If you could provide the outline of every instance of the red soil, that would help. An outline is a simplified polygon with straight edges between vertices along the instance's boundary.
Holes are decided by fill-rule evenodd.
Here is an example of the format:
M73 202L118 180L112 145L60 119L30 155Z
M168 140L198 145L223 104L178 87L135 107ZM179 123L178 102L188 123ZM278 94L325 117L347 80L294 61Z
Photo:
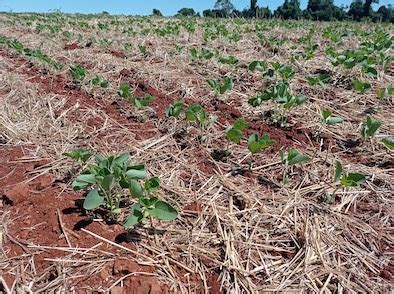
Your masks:
M0 147L0 195L2 195L2 205L10 214L10 218L5 224L7 232L3 249L9 259L27 253L31 253L35 250L25 246L26 241L30 244L54 247L68 247L63 230L60 226L58 211L63 222L64 228L73 247L88 248L102 242L79 229L83 227L103 237L113 241L114 237L124 233L124 229L119 225L112 225L109 229L100 223L89 221L88 217L75 206L75 202L80 199L80 195L73 192L61 193L61 188L51 175L43 175L33 180L27 173L44 164L42 160L22 160L28 152L27 147ZM72 285L81 289L89 287L96 288L109 286L117 279L130 272L142 272L155 273L155 268L147 266L142 266L133 261L133 257L116 247L103 244L98 249L115 254L115 260L107 262L100 272L91 276L86 272L86 277L71 281ZM169 293L167 288L159 283L155 277L136 276L125 280L124 286L128 293ZM37 277L45 273L54 262L46 260L60 258L65 256L64 252L52 249L47 249L36 255L34 260ZM15 277L3 268L3 275L10 288ZM134 244L123 244L123 246L134 249ZM128 259L121 259L121 255Z
M65 44L64 49L65 50L73 50L78 49L80 48L78 44L76 43L72 43L70 44Z
M60 95L68 98L63 108L59 112L72 107L77 103L80 105L80 109L84 109L88 108L97 110L101 110L121 125L127 128L132 129L136 136L136 139L147 139L152 137L157 133L154 129L153 123L149 122L145 123L133 122L129 122L128 119L120 114L118 108L113 104L102 100L98 100L84 91L80 90L76 87L66 78L60 75L52 76L43 76L38 69L33 66L28 67L26 60L20 57L11 55L3 49L0 48L0 55L6 58L15 66L14 71L20 74L27 76L29 81L38 84L44 93L51 93ZM88 121L88 126L92 128L100 128L106 119L98 114L95 118ZM126 101L121 101L121 108L127 109L131 107ZM79 119L79 113L75 113L75 120ZM112 130L108 130L105 132L109 132Z

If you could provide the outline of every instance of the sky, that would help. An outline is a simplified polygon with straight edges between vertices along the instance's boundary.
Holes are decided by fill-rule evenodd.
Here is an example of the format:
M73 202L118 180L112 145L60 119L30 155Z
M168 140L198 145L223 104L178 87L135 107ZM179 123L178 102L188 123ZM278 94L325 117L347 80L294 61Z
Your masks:
M59 9L63 12L72 13L98 13L106 11L112 14L139 15L150 15L154 7L158 9L165 15L168 16L174 15L180 9L184 7L192 8L196 11L201 12L206 9L212 9L217 0L147 0L143 1L137 0L51 0L0 0L0 11L27 12L48 12L55 9ZM284 0L259 0L258 5L262 7L268 6L272 11L284 2ZM249 6L250 0L231 0L237 9L241 10ZM334 0L334 3L339 6L343 4L349 6L352 0ZM393 0L380 0L380 5L388 5ZM301 0L301 7L305 8L308 0ZM380 6L374 3L373 7L375 10Z

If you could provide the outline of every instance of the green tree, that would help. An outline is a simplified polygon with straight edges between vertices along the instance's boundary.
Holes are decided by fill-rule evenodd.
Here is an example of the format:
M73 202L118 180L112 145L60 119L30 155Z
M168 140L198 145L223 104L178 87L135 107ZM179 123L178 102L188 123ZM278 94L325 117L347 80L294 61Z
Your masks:
M177 14L179 16L184 16L189 17L196 16L196 13L193 8L183 8L179 10Z
M363 16L366 17L370 16L372 12L372 8L371 7L372 3L379 3L379 0L366 0L364 4L364 7Z
M250 15L254 17L256 16L257 12L257 8L258 8L257 4L257 0L251 0L250 3Z
M275 12L274 15L281 18L286 19L298 19L302 16L302 12L300 8L300 1L298 0L285 0L285 1L282 6L279 6Z
M360 21L364 15L364 5L363 0L354 0L351 4L349 9L348 14L353 20Z
M387 7L383 5L380 7L376 13L376 19L374 20L386 22L390 22L394 23L394 8L389 4Z
M316 20L328 21L333 19L336 6L333 4L333 0L309 0L308 3L306 11L304 12L304 16L311 19Z
M161 11L157 9L153 9L152 14L154 16L156 16L161 17L162 15Z
M229 16L235 9L234 5L232 4L230 0L217 0L214 7L215 10L223 11L223 12L225 16Z

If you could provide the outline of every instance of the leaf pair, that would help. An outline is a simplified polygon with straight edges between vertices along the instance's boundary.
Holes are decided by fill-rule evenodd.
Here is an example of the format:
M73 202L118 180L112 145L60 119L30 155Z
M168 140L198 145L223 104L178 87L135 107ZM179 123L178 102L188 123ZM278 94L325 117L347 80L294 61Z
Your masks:
M130 213L126 220L124 224L123 224L125 228L132 228L137 224L143 221L143 219L150 215L158 219L166 221L171 221L177 218L177 212L172 206L167 203L163 201L157 200L157 198L151 198L149 202L148 202L146 206L141 205L140 203L136 203L131 206ZM144 213L144 209L146 209L146 214Z
M344 120L340 117L338 117L332 116L332 112L328 110L324 110L324 108L321 112L321 116L322 114L324 124L329 125L333 125L344 122L342 121Z
M69 71L69 72L71 76L74 81L82 81L86 76L87 72L85 68L81 65L77 64L77 65L70 66Z
M362 94L366 92L371 89L371 84L369 83L363 82L357 79L353 79L352 81L353 87L358 93Z
M233 82L231 78L226 77L222 80L215 80L211 79L207 80L207 82L217 95L222 94L223 94L227 91L232 89L233 85Z
M376 120L370 116L367 116L367 118L366 122L363 123L361 131L362 138L365 140L371 137L373 137L381 125L381 122L377 121L379 120Z
M297 150L295 149L289 149L287 154L286 154L281 150L279 150L279 154L281 159L282 165L283 163L286 167L301 163L311 160L310 159L308 156L304 155Z
M357 173L346 173L343 169L342 164L338 161L336 161L336 165L335 172L334 180L335 182L340 181L340 185L345 188L352 187L356 187L360 185L365 182L366 179L364 175Z
M167 117L178 117L181 113L183 110L185 105L184 104L183 100L176 100L166 109L165 113Z
M192 121L196 122L201 126L203 126L206 122L209 119L205 110L201 105L197 104L191 104L186 110L186 118L188 121Z
M246 122L243 118L238 118L234 123L231 127L230 125L226 130L226 133L228 140L237 144L239 144L242 138L242 133L248 126L249 128L250 123Z
M316 76L310 76L306 77L307 81L308 81L309 85L313 86L320 85L321 87L325 87L325 85L331 78L329 74L319 74Z
M262 149L265 149L270 146L276 143L276 141L270 138L270 137L268 134L264 134L264 135L260 137L256 134L253 134L249 137L248 142L248 147L249 151L253 154L259 153Z

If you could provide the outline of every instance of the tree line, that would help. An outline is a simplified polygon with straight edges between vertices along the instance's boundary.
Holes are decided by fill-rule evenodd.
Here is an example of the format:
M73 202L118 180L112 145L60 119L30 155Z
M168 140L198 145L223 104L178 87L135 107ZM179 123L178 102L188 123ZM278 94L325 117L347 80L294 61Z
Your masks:
M318 21L351 20L358 21L365 20L369 20L377 22L389 22L394 23L394 9L392 5L381 5L377 11L372 10L372 3L378 3L378 0L353 0L349 7L343 6L339 7L335 5L333 0L309 0L305 10L300 9L300 0L284 0L284 3L273 12L268 7L259 7L256 0L250 0L250 6L241 11L236 9L230 0L217 0L212 10L211 8L203 11L203 17L225 18L232 17L255 18L263 19L264 18L299 19L320 20ZM177 16L188 16L186 17L200 16L200 14L195 12L193 8L183 8L178 11ZM153 9L153 15L161 16L161 12L157 9Z

